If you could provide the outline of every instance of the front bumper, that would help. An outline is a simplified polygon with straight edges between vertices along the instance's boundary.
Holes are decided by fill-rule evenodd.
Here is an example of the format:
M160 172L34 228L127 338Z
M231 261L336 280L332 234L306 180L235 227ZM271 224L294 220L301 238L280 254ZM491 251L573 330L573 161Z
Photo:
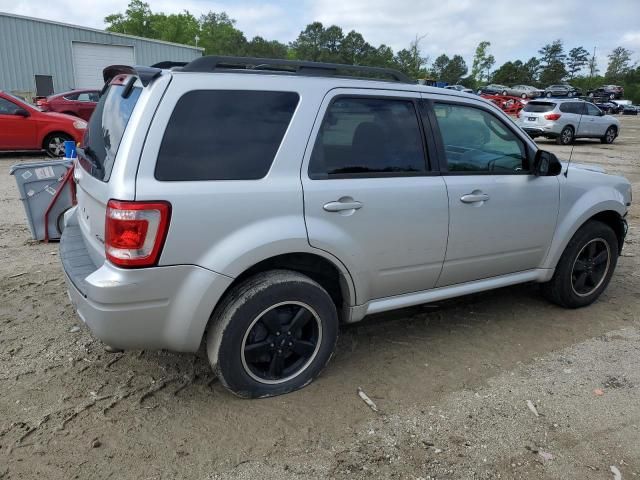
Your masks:
M233 280L225 276L197 266L182 265L135 269L122 269L105 262L101 267L93 264L86 248L78 225L66 224L60 242L60 255L70 298L79 316L95 336L110 346L123 349L167 349L176 351L195 352L199 348L206 325L215 306Z

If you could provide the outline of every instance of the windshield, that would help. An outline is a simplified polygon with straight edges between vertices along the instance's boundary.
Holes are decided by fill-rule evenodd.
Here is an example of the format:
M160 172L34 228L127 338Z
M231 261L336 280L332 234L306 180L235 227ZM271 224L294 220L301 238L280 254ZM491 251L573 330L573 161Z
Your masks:
M141 88L133 88L128 97L122 98L122 92L126 86L120 85L111 85L101 97L89 121L83 143L83 148L78 151L79 162L91 175L105 182L109 180L119 146L130 117L141 92Z

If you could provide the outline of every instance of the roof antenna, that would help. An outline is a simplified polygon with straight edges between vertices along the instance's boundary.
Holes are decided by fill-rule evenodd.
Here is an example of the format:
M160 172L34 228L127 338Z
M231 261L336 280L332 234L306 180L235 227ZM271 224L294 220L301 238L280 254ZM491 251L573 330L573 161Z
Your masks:
M580 126L584 112L586 109L586 103L583 99L581 112L579 118L578 124L574 136L569 158L566 171L565 172L565 178L567 178L570 165L575 145L575 139L580 127ZM595 60L596 48L594 45L594 50L590 68L589 82L588 83L590 89L591 87L591 81L594 74L595 66Z
M575 146L575 140L580 128L580 126L584 112L586 108L586 102L582 99L580 104L581 108L580 114L576 130L573 136L571 149L569 158L566 171L565 172L565 178L568 178L568 173L572 158L573 153Z

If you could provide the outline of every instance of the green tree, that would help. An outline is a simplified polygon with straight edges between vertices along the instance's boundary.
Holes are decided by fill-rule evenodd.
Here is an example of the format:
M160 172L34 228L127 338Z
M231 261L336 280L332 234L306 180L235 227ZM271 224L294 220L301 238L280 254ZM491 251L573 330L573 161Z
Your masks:
M258 35L249 41L246 47L246 55L261 58L278 58L283 59L287 58L288 50L286 45L277 41L268 41Z
M300 33L298 37L290 46L296 59L314 61L320 61L322 54L322 49L325 32L322 22L314 22L306 26L305 30Z
M488 49L491 45L491 43L487 41L481 41L476 49L473 61L471 75L476 81L481 83L486 80L488 81L490 69L492 68L495 63L494 55L488 54Z
M492 83L507 85L526 84L528 79L528 74L526 66L519 60L513 61L508 61L498 68L492 75Z
M124 14L118 13L106 16L104 20L107 25L107 31L132 35L150 38L156 38L152 24L152 13L149 4L140 0L131 0Z
M152 15L151 23L153 30L153 34L154 38L176 43L195 45L195 37L200 35L200 25L196 17L186 10L183 13L166 15L162 13Z
M435 79L444 81L442 78L447 67L451 60L446 54L442 54L436 58L433 63L431 67L431 72L434 78Z
M565 54L562 40L558 39L549 44L546 45L539 50L541 70L540 77L540 81L543 85L547 85L561 82L566 77L568 73L565 66L566 54Z
M425 78L427 74L426 66L428 62L428 57L424 57L420 48L420 38L416 37L416 39L410 43L409 48L401 50L396 54L395 61L397 67L409 76L415 79Z
M340 62L343 63L357 65L362 65L366 63L365 60L370 57L375 49L367 42L361 34L353 30L345 36L340 45L339 55Z
M441 76L441 80L450 84L456 84L460 81L463 76L467 74L468 70L466 63L461 55L454 55L451 59L447 64L444 69Z
M205 49L205 53L209 55L243 55L247 47L247 41L243 33L235 27L235 20L229 18L225 12L220 13L210 12L200 17L200 41L199 45Z
M588 51L581 46L573 48L569 51L568 57L566 63L566 68L570 79L573 79L584 67L588 65L589 61L589 55Z
M630 63L632 51L620 46L616 48L608 55L609 61L605 77L611 81L618 82L631 70Z

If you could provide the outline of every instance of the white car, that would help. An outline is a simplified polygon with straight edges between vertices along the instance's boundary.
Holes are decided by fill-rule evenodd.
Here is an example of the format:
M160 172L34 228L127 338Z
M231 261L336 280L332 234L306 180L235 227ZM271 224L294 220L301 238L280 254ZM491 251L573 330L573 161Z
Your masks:
M540 136L555 139L559 145L569 145L577 138L598 138L602 143L611 144L620 133L620 122L612 116L607 115L592 103L576 99L550 99L530 101L518 115L517 124L529 134L532 138Z

